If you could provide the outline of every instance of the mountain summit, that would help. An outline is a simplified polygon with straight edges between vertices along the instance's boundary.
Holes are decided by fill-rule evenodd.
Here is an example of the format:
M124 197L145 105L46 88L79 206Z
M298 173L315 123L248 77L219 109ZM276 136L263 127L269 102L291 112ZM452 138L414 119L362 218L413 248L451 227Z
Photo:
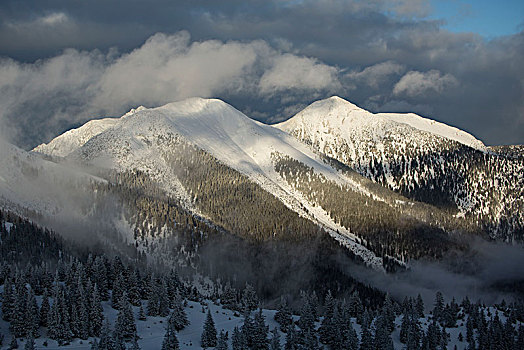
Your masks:
M381 113L375 114L365 110L337 96L315 102L291 118L284 122L274 125L278 128L297 135L309 134L314 138L311 140L314 144L322 135L334 132L339 133L341 137L348 139L359 137L371 137L376 141L386 138L397 131L402 133L413 132L427 132L437 136L458 142L478 150L486 151L487 147L473 136L457 128L411 113L406 114L392 113ZM402 128L399 124L403 124Z

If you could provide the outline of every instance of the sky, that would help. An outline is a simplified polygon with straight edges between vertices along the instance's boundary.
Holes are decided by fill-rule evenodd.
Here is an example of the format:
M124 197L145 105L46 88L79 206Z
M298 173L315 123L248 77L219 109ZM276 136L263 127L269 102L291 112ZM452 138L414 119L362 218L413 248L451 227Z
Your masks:
M0 4L0 134L18 146L29 149L95 117L118 116L139 105L151 107L193 96L221 98L255 119L270 123L285 120L315 100L337 95L373 112L412 112L467 130L488 145L524 144L524 2L509 0L494 1L430 0L154 0L3 0Z

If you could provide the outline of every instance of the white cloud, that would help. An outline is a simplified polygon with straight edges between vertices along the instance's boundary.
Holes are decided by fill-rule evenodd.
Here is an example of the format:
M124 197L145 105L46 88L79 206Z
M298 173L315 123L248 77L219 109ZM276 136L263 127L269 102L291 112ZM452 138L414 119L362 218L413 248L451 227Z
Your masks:
M350 82L354 82L363 83L373 88L379 88L381 84L385 83L392 75L399 75L405 71L405 66L392 61L388 61L380 63L367 67L361 71L353 71L346 74L345 77L349 79Z
M95 104L109 109L113 106L125 105L133 102L138 103L160 104L192 96L210 97L226 90L239 89L248 82L249 72L257 58L259 47L266 45L258 42L248 43L209 41L191 43L188 33L182 32L174 35L157 34L148 39L144 45L128 54L121 57L107 67L97 86L100 92L94 102Z
M232 41L226 42L214 40L191 42L188 32L180 32L174 35L156 34L151 37L140 47L126 54L118 55L114 51L104 54L96 50L89 52L70 49L55 57L30 64L23 64L10 59L0 61L0 120L1 124L17 124L25 131L45 126L37 135L43 142L68 125L81 122L94 116L109 115L118 115L137 105L155 106L193 96L212 97L230 94L256 96L268 96L275 91L296 90L312 93L316 90L330 88L339 84L336 75L338 70L312 59L279 52L260 40L245 42ZM3 122L9 117L8 123Z
M275 57L272 67L264 73L260 80L260 91L264 94L270 95L283 90L293 89L310 90L331 89L341 87L337 77L338 72L337 68L320 63L315 59L304 57L300 57L290 54L285 54L280 56Z
M455 77L449 73L442 75L440 71L436 70L431 70L427 72L410 71L403 76L396 84L393 89L393 95L399 95L403 94L412 97L429 93L442 93L445 89L457 86L459 83Z
M47 15L40 17L37 21L43 23L41 24L52 26L63 23L69 21L69 17L64 13L62 12L54 12L56 13L51 13Z

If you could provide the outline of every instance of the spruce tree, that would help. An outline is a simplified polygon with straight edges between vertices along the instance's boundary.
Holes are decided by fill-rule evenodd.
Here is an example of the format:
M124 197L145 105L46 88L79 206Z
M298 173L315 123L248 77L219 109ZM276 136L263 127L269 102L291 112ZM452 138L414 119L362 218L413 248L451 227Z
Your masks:
M43 327L47 327L48 313L49 315L50 310L50 306L47 287L44 291L44 292L40 309L40 315L39 319L40 321L40 325Z
M435 302L433 312L433 316L435 320L441 322L443 316L444 306L444 300L441 292L437 292L435 298Z
M270 350L281 350L280 337L281 339L280 334L277 328L276 327L271 331L272 335L270 342Z
M252 349L259 350L266 350L269 348L269 344L267 336L268 336L269 327L265 323L265 319L262 313L262 309L259 309L259 312L255 313L254 320L254 331L252 337Z
M161 284L160 287L160 293L158 299L158 315L162 317L168 316L169 314L169 297L167 291L167 287L165 279L163 279Z
M221 330L219 335L218 338L217 344L215 348L215 350L228 350L228 337L226 333L222 330Z
M376 321L375 332L375 336L373 341L374 349L379 350L393 350L393 343L390 335L389 328L389 322L387 319L387 315L382 314L378 317Z
M296 350L300 349L300 347L297 334L295 328L296 327L292 324L288 327L286 337L285 350Z
M244 320L243 324L241 328L242 334L245 344L248 348L251 348L253 344L253 337L255 333L255 324L250 312L248 310L244 315Z
M141 349L138 343L138 337L134 337L131 342L131 344L129 348L127 349L130 350L141 350Z
M418 318L420 318L424 317L424 303L422 298L420 294L418 294L416 301L415 308L417 315Z
M239 328L236 325L233 330L232 337L232 350L247 350L248 348L242 333Z
M147 317L145 313L141 302L140 305L138 315L138 320L142 321L146 321L147 319Z
M333 345L333 338L335 335L335 327L338 326L334 324L335 322L334 318L335 310L335 302L332 296L330 291L328 291L325 301L324 309L325 309L324 313L324 317L322 321L321 325L319 329L320 341L327 345Z
M276 313L274 317L275 321L279 324L281 329L285 331L289 326L292 322L292 314L285 297L281 297L280 303Z
M361 341L360 350L373 350L374 348L373 343L373 339L371 334L370 329L369 321L365 320L362 325Z
M115 327L115 332L120 335L124 339L133 339L136 335L136 327L132 310L126 292L123 293L120 299L120 304L116 322Z
M35 350L35 343L33 335L30 335L27 339L24 348L24 350Z
M203 332L201 338L201 346L204 348L211 347L215 347L217 343L217 333L214 322L209 308L208 310L205 322L203 328Z
M89 318L89 335L96 337L100 336L100 332L103 326L103 309L101 303L101 297L98 290L98 286L99 285L95 284L93 290L90 301Z
M12 334L16 337L22 337L26 335L27 330L26 317L27 295L27 291L26 287L22 283L18 283L16 287L16 293L14 307L12 312L10 316L10 330Z
M220 301L224 308L232 310L237 310L238 308L237 298L236 289L232 288L230 283L228 281L221 296L220 297Z
M167 328L166 331L162 345L162 350L178 350L179 348L179 343L178 339L176 335L176 330L174 325L172 322L168 322Z
M9 349L18 349L19 346L17 340L15 336L12 336L11 343L10 341Z
M32 289L30 289L28 294L26 306L26 313L25 317L26 333L34 338L39 336L38 331L40 323L39 317L40 315L39 309L36 300L34 293Z
M248 311L253 311L257 309L259 303L258 298L254 289L249 283L246 283L246 286L243 292L242 297L242 305L245 312Z
M169 318L169 322L174 324L174 328L178 331L182 330L182 329L189 324L186 313L183 307L182 302L180 295L177 292L173 301L173 310Z
M11 319L11 315L13 311L15 303L15 294L13 289L13 285L11 284L11 280L8 276L4 282L4 291L2 297L2 304L1 308L3 321L4 320L9 322Z
M103 350L114 350L114 340L112 335L111 328L109 321L106 319L101 330L100 335L100 339L98 343L98 349Z

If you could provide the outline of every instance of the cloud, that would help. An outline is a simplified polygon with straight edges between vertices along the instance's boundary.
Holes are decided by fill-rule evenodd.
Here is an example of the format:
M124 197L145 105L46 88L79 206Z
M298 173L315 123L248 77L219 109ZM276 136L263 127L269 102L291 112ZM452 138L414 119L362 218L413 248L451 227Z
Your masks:
M272 67L262 75L259 83L260 89L263 94L272 94L286 90L292 89L309 90L334 89L340 88L340 83L337 77L337 68L320 63L315 59L304 57L300 57L290 54L285 54L275 58Z
M0 62L0 120L11 136L12 141L27 148L48 140L69 127L96 116L109 115L120 115L130 108L138 105L155 106L193 96L207 97L222 96L267 96L276 92L294 91L286 95L290 103L294 102L292 96L296 93L313 92L340 86L336 77L337 69L310 58L280 52L272 48L267 42L260 40L246 42L210 40L192 41L188 32L180 32L172 35L159 33L154 35L138 48L128 53L120 54L113 50L103 53L97 50L81 51L70 49L57 56L30 64L7 59Z
M405 66L397 63L393 61L387 61L367 67L361 71L353 71L346 73L345 78L349 79L350 82L357 83L363 83L370 87L377 89L381 84L385 83L391 76L395 76L400 74L405 71Z
M197 42L191 43L188 32L182 32L174 35L157 34L148 39L144 45L128 54L124 55L108 66L97 85L99 92L94 101L95 105L101 106L108 110L115 106L137 103L158 104L193 96L209 97L227 90L240 90L250 83L250 72L260 53L270 49L265 42L252 42L248 43L211 41Z
M82 7L72 1L51 2L32 0L5 0L0 3L0 54L25 63L59 56L68 48L90 53L97 49L107 55L111 47L117 47L120 53L109 59L111 61L141 48L146 40L160 31L168 36L186 29L191 35L192 44L217 41L229 48L229 43L251 46L255 41L265 43L268 49L257 47L255 63L245 66L244 75L228 86L213 82L210 89L216 97L226 99L241 110L250 110L258 116L268 115L273 121L290 115L283 115L288 106L311 103L314 99L337 94L359 105L387 106L401 101L414 106L431 106L431 118L465 129L489 144L523 143L524 127L524 60L524 32L488 40L475 33L455 33L444 29L445 22L424 17L428 9L428 1L414 0L374 1L346 0L261 1L245 0L240 7L237 0L205 0L194 2L175 0L153 0L149 2L131 2L122 0L85 2ZM320 64L336 68L340 90L283 90L271 95L271 88L261 97L259 81L262 75L273 67L274 57L285 53L314 60ZM406 87L400 95L392 93L402 74L410 71L425 74L433 70L440 72L440 79L448 74L460 82L460 89L454 88L452 94L446 94L446 88L439 93L433 87L421 94L409 93ZM25 26L16 31L9 23L35 23L35 19L41 19L36 27ZM394 68L394 64L404 67L403 71L379 74L378 68ZM44 25L43 17L55 25ZM159 90L160 83L150 88ZM73 118L73 125L80 119ZM109 89L116 98L121 98Z
M429 93L442 93L445 89L457 86L459 85L458 80L452 75L448 73L443 75L437 70L431 70L427 72L410 71L403 76L396 84L393 89L393 95L399 95L403 94L411 97L421 95L425 95Z
M394 0L389 2L386 2L395 13L400 16L407 17L418 17L422 18L428 16L431 12L432 8L429 0Z

